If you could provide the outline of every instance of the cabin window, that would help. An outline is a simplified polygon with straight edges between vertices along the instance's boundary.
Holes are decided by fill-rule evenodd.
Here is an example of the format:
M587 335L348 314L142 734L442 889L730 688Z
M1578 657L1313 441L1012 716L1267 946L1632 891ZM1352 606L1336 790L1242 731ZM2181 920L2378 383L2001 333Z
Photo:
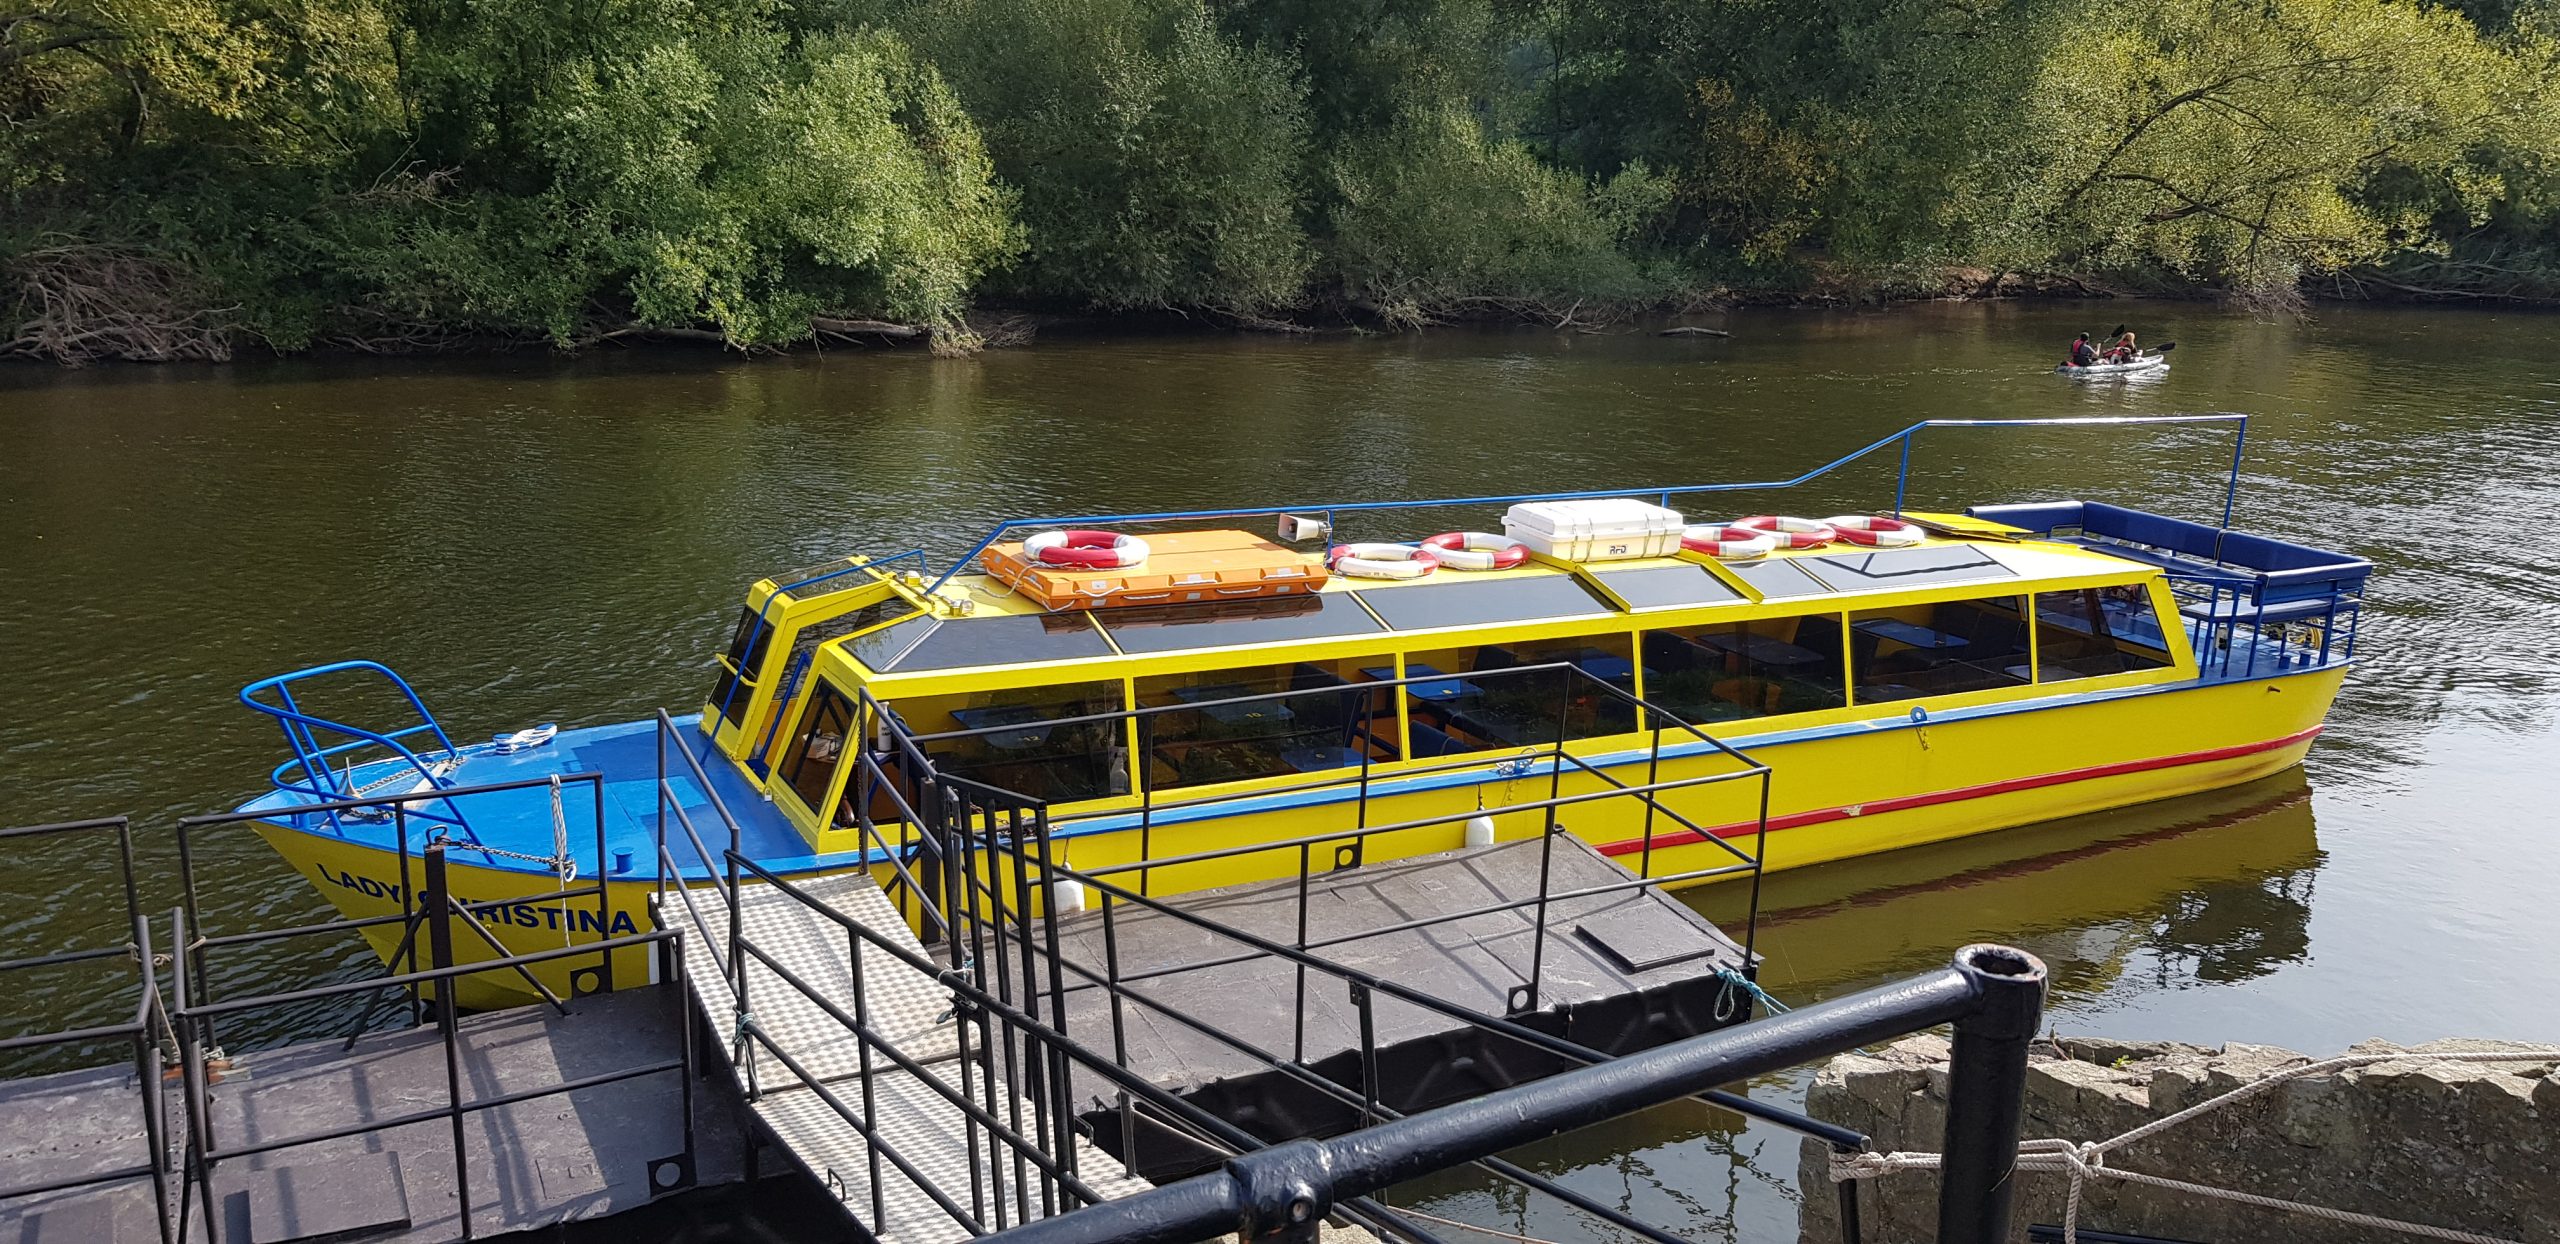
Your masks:
M756 677L769 650L774 630L755 607L742 609L729 648L719 661L720 671L706 704L718 712L733 726L741 724L754 693Z
M2016 572L1971 544L1818 556L1804 559L1806 569L1833 587L1843 590L1913 587L1976 580L2015 577Z
M937 772L1054 804L1129 793L1129 770L1120 718L1068 723L1065 719L1117 713L1123 708L1121 683L1110 681L999 689L952 695L910 697L889 706L909 734L928 737L920 744Z
M2032 680L2023 597L2002 597L1863 611L1850 614L1850 642L1856 678L1856 698L1861 702L1896 701L2022 685Z
M1421 584L1363 589L1358 594L1392 629L1409 630L1567 618L1600 614L1616 615L1618 610L1585 587L1579 580L1568 574L1534 574L1515 571L1469 577L1462 572L1448 572Z
M1623 634L1414 652L1407 657L1406 677L1428 679L1407 684L1410 754L1417 758L1470 752L1550 746L1561 736L1567 740L1632 732L1636 727L1634 704L1598 685L1604 683L1633 695L1635 671L1631 636ZM1532 667L1561 664L1572 668L1528 672Z
M792 740L780 772L803 805L813 811L825 806L826 796L842 757L852 718L852 705L847 696L831 683L821 682Z
M1845 706L1844 649L1837 615L1786 617L1648 632L1644 638L1647 700L1688 723L1699 724L1838 708Z
M2036 595L2039 658L2038 680L2046 682L2165 667L2172 664L2153 603L2143 585L2133 584Z
M1770 557L1756 560L1725 562L1724 569L1744 582L1765 599L1775 599L1825 595L1833 590L1797 565L1799 559Z
M1390 656L1346 658L1153 677L1137 680L1140 706L1167 709L1139 717L1140 749L1146 756L1149 788L1163 790L1297 773L1316 773L1398 758L1395 708L1390 689L1361 685L1392 676ZM1276 698L1232 701L1265 694Z
M1743 596L1703 566L1692 563L1669 566L1649 566L1612 570L1604 566L1591 569L1594 578L1634 609L1715 604L1741 600Z
M1080 611L1049 614L1001 615L943 619L921 619L885 629L890 632L921 623L930 627L916 639L877 662L861 655L865 640L886 635L880 631L853 641L858 659L877 671L909 672L1054 661L1113 655L1112 650L1086 613Z

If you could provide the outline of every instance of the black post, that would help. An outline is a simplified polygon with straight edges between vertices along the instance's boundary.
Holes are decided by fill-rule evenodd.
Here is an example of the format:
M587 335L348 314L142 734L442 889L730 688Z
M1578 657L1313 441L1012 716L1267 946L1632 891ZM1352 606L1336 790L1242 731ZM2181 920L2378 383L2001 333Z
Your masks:
M1943 1244L2001 1244L2008 1238L2029 1046L2039 1025L2047 980L2046 967L2032 955L2005 947L1975 944L1956 952L1955 965L1979 984L1979 1003L1954 1024L1937 1239Z
M474 1239L465 1121L461 1100L461 1074L459 1065L457 992L460 978L446 978L436 982L438 1028L443 1048L448 1093L447 1104L455 1160L458 1215L463 1240ZM454 965L451 919L453 902L447 884L445 844L441 840L430 842L423 854L432 969L441 970Z

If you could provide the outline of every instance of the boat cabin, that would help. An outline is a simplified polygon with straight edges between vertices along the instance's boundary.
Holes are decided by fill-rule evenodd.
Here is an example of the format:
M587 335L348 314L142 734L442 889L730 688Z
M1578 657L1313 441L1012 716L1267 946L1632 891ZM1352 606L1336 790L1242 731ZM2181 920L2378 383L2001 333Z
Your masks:
M1392 772L1451 756L1563 744L1575 754L1622 751L1678 721L1735 740L1868 719L2204 676L2167 562L2137 546L2072 527L2048 507L2026 515L2036 529L1972 515L1916 515L1934 534L1901 548L1824 545L1729 562L1692 552L1581 562L1540 553L1508 568L1397 579L1312 575L1277 593L1134 604L1061 589L1021 592L1019 555L932 583L912 564L858 558L758 584L749 596L701 719L717 746L758 780L818 853L854 849L843 749L892 716L941 772L1044 800L1060 813L1107 812L1169 797L1243 793L1330 771ZM1265 538L1221 531L1188 547L1259 546L1276 557L1298 556ZM1592 694L1595 679L1633 698Z

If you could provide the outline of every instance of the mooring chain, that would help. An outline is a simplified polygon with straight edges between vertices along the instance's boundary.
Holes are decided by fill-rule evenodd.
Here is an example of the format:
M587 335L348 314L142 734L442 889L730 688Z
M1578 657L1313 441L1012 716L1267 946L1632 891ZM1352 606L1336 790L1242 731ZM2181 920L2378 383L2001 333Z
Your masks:
M2065 1174L2069 1177L2063 1224L2064 1244L2078 1244L2078 1215L2087 1179L2113 1179L2375 1229L2471 1244L2522 1244L2515 1240L2201 1184L2107 1165L2108 1152L2211 1112L2264 1093L2294 1079L2382 1063L2423 1061L2560 1063L2560 1049L2423 1052L2348 1055L2273 1072L2259 1079L2103 1141L2077 1142L2059 1139L2021 1140L2013 1171ZM1829 1175L1834 1182L1871 1178L1899 1171L1940 1169L1942 1154L1899 1151L1887 1153L1832 1154Z

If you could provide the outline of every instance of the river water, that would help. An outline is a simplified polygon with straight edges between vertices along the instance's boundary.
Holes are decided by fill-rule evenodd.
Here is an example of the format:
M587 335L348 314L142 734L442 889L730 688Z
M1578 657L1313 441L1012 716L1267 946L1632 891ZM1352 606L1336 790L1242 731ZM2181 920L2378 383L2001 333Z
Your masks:
M223 809L261 788L281 740L233 699L247 680L331 658L372 657L402 669L461 738L547 720L588 725L696 703L745 585L765 573L857 549L962 548L1003 516L1784 478L1917 420L2234 410L2251 414L2238 525L2368 555L2378 564L2353 676L2305 770L2215 795L1773 877L1762 910L1766 987L1802 1003L1935 966L1967 941L2006 940L2040 954L2055 971L2051 1023L2062 1032L2335 1049L2364 1038L2560 1037L2551 947L2560 946L2560 644L2560 386L2550 362L2559 318L2459 310L2328 308L2310 322L2261 322L2190 305L2038 305L1736 315L1729 340L1512 329L1351 338L1058 338L961 361L865 350L750 361L681 353L0 373L0 825L130 812L160 937L174 901L174 819ZM1774 1239L1794 1229L1794 1139L1685 1104L1532 1148L1521 1160L1692 1238ZM1912 464L1915 507L2082 496L2213 519L2231 447L2227 427L1929 434ZM64 839L0 854L0 958L115 939L124 916L108 843ZM219 931L325 917L327 908L253 839L237 834L202 845L207 923ZM1609 1238L1573 1212L1453 1175L1398 1195L1430 1213L1547 1239ZM2048 373L2070 334L2132 316L2177 365L2154 383L2076 384ZM77 969L10 982L0 1013L11 1031L114 1019L126 1003ZM1891 503L1889 455L1796 491L1781 508L1819 514ZM227 980L359 972L362 953L334 945L225 960ZM299 1012L248 1026L251 1042L329 1017ZM1801 1094L1801 1072L1754 1087L1781 1101ZM1720 920L1740 918L1735 892L1696 900Z

